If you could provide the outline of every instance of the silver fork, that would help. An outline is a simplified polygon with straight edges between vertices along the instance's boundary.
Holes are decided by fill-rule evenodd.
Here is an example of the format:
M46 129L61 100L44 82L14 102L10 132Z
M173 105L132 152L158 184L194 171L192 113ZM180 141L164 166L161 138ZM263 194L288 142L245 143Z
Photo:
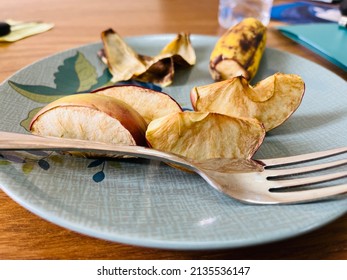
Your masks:
M318 171L347 164L347 159L343 159L304 167L272 169L279 166L310 161L345 153L347 152L347 146L331 150L295 156L281 158L257 160L213 159L202 162L195 161L172 154L148 148L137 146L127 146L113 145L97 142L60 138L35 136L33 135L4 132L0 132L0 150L32 150L67 151L80 151L106 154L127 155L150 159L154 159L182 167L198 174L210 185L217 190L233 198L247 203L258 204L288 204L314 201L335 198L347 193L347 184L301 190L291 190L295 187L335 180L340 178L347 177L347 170L330 174L303 178L283 178L288 176ZM277 191L281 189L289 190L291 191Z

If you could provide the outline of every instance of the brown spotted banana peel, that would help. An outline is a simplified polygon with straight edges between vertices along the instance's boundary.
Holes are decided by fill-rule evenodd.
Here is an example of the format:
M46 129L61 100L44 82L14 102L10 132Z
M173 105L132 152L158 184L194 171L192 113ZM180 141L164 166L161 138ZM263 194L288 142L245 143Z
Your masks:
M242 75L249 81L254 77L257 72L266 44L266 27L258 20L254 18L247 18L229 29L219 38L210 56L210 62L209 66L212 77L215 81L225 80L233 77Z

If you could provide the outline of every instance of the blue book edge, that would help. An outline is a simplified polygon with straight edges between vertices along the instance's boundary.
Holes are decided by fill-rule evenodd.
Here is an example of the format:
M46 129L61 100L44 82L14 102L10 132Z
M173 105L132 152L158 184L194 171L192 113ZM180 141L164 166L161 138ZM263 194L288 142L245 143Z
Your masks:
M342 69L347 72L347 65L341 62L333 57L329 55L314 44L308 40L304 37L300 36L300 27L306 28L309 27L305 24L306 25L300 25L280 26L276 28L284 35L294 41L298 43L317 54L329 61L331 62ZM333 25L337 27L338 29L338 24L330 24L328 25ZM347 30L343 30L343 31L347 33ZM332 44L335 42L331 42ZM346 52L347 54L347 50L346 48Z

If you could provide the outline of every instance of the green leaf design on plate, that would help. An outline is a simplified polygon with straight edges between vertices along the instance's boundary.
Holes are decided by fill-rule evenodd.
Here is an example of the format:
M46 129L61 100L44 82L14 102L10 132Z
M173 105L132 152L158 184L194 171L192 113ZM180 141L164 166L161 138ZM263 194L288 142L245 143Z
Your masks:
M100 171L96 173L92 176L94 182L95 181L97 183L98 183L104 180L105 178L105 174L103 170Z
M24 174L28 174L33 170L35 163L31 161L27 162L25 162L22 166L22 170Z
M0 165L9 165L12 163L9 161L0 159Z
M97 79L97 75L95 67L88 61L82 53L78 52L77 54L77 58L75 64L75 70L78 76L79 84L77 91L78 92L89 90L92 86L98 82Z
M52 87L40 85L32 85L22 84L12 81L7 82L13 89L22 95L33 101L41 103L49 103L64 96L77 93L88 92L101 87L111 85L111 75L106 67L101 76L97 76L96 68L86 59L85 55L78 51L74 55L63 60L63 64L58 67L58 71L54 73L54 82L57 87Z
M108 161L108 164L112 167L116 169L121 169L122 167L121 163L117 161Z
M27 118L21 121L20 125L28 131L29 131L29 129L30 123L33 118L39 111L42 107L38 107L40 108L35 108L29 112Z
M90 164L89 163L87 167L90 168L96 167L102 165L104 165L105 161L104 159L95 159L97 160L93 160Z
M64 92L70 94L79 92L83 92L88 90L97 83L97 75L95 67L91 64L81 52L77 51L76 55L65 59L62 65L58 67L58 72L54 73L55 79L54 81L58 91Z
M58 71L54 73L54 78L55 76L54 82L56 86L56 91L67 94L71 94L77 92L78 89L80 85L80 83L78 75L76 71L76 67L75 66L79 56L80 56L80 52L77 52L74 56L67 58L63 61L63 64L58 67Z
M113 85L115 84L111 81L112 77L112 76L109 71L107 67L103 72L101 76L98 77L97 82L97 83L92 86L89 90L90 91L92 91L99 88Z
M45 170L48 170L50 167L50 165L48 161L44 159L41 159L37 162L40 167L41 168Z
M41 103L48 103L53 101L66 95L68 95L62 92L58 92L57 89L45 86L35 85L28 85L20 84L12 81L8 81L9 85L16 91L22 95L33 101Z
M51 160L53 160L51 161L58 164L62 164L63 162L63 158L59 155L52 155L48 158Z

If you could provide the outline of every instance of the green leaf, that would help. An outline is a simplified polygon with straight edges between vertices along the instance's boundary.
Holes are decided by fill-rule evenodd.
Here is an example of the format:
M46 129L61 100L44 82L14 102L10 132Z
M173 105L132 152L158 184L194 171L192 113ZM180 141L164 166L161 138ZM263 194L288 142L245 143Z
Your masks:
M38 162L38 164L42 169L47 170L50 168L50 164L48 163L49 162L43 159L40 159Z
M0 165L9 165L12 163L6 160L1 160L0 158Z
M33 118L39 111L42 107L40 107L38 108L32 109L28 114L27 118L21 121L20 125L28 131L29 131L29 128L31 121Z
M8 81L9 85L16 91L27 98L36 102L43 103L49 103L57 99L69 94L69 93L62 92L57 90L57 89L45 86L35 85L28 85L20 84L12 81Z
M71 94L77 92L80 85L80 83L78 75L77 75L75 66L79 56L79 52L78 52L73 56L68 58L63 61L63 64L58 67L58 71L54 74L54 78L55 76L54 82L56 85L56 89L61 92L66 92L64 93Z
M92 91L99 88L114 85L114 84L115 83L111 82L112 76L108 69L109 68L105 68L101 76L97 78L97 83L93 85L90 89L90 91Z
M105 179L105 175L104 171L98 171L100 172L95 173L92 178L93 178L93 180L97 183L98 183L104 180Z
M107 163L112 167L116 169L121 169L122 167L121 163L117 161L108 161Z
M34 167L34 163L30 161L31 162L27 162L22 165L22 170L24 174L28 174L32 171Z
M51 160L55 163L57 163L62 164L63 162L63 158L59 155L53 155L48 158Z
M8 82L13 89L22 95L36 102L43 103L49 103L57 99L67 95L78 93L91 91L95 89L114 84L110 82L112 76L106 67L101 76L97 78L97 73L95 68L86 58L81 52L77 52L76 55L66 58L63 62L63 64L58 67L58 71L54 73L54 81L56 88L40 85L30 85L22 84L11 81Z
M79 81L79 86L77 90L77 92L86 91L90 89L93 85L97 83L97 75L95 67L88 61L82 53L78 52L76 61L75 66L75 70L77 74Z
M96 167L100 165L104 164L105 160L101 159L96 159L98 160L94 160L89 164L88 164L87 168L91 168Z

